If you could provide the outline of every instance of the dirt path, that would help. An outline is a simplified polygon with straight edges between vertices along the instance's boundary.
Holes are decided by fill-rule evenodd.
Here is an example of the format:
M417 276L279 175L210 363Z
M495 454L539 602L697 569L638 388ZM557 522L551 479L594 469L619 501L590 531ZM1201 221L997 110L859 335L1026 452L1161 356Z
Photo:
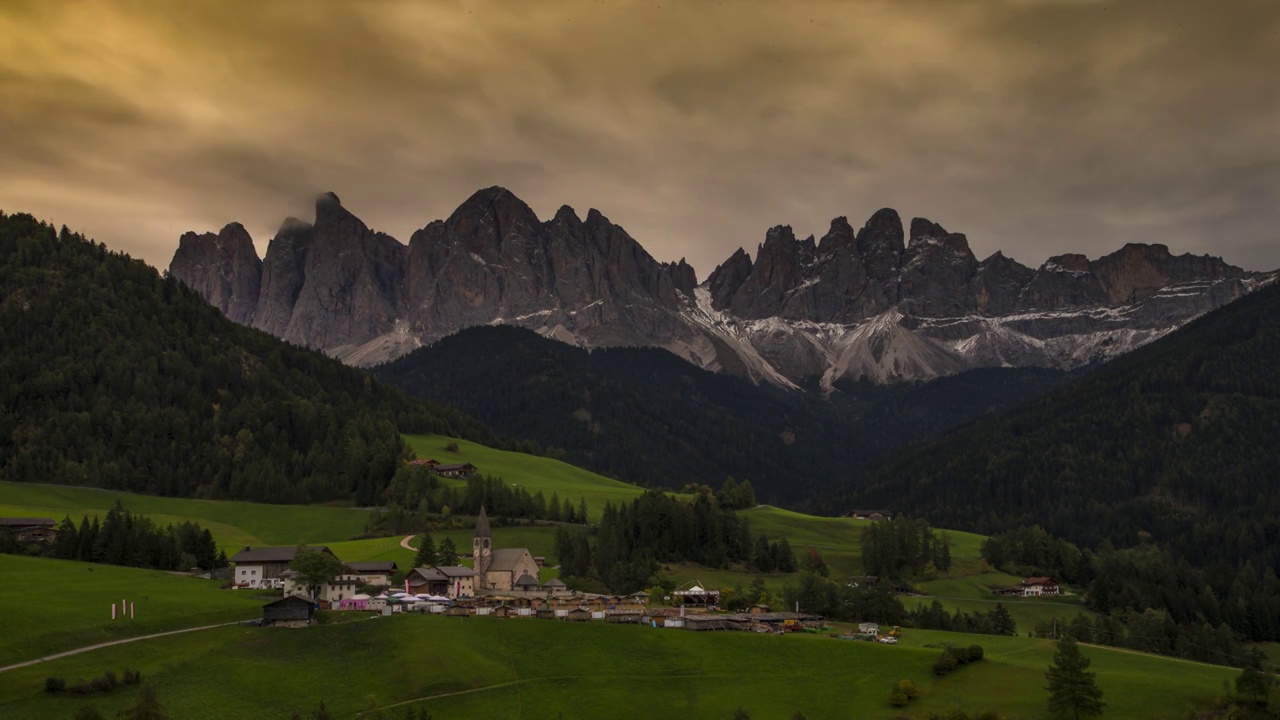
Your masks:
M1219 669L1234 670L1229 666L1221 665L1217 665L1170 656L1127 649L1111 646L1088 643L1078 643L1080 646L1141 656L1155 659L1166 660L1205 667Z
M485 692L536 682L571 680L582 679L605 679L609 678L628 679L667 679L673 677L669 674L655 674L647 675L625 674L589 674L585 675L570 675L523 678L470 689L442 693L420 697L380 706L377 710L386 710L426 701L462 695ZM686 679L701 679L728 678L739 677L734 674L717 673L682 676Z
M232 622L189 628L134 637L100 643L50 655L21 663L0 667L0 673L15 669L31 666L40 663L87 652L107 647L172 635L240 624L245 621Z
M409 542L417 535L407 535L400 541L400 545L404 548L411 551L416 552L418 548L413 547Z

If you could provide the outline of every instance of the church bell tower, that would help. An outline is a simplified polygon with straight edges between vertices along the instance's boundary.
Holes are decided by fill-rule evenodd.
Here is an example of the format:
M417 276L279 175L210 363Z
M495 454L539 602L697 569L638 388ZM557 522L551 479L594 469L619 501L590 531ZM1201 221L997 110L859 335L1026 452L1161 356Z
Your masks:
M492 558L492 540L487 515L483 504L477 518L474 535L472 555L473 561L473 568L476 573L476 582L477 588L488 588L489 584L486 577Z

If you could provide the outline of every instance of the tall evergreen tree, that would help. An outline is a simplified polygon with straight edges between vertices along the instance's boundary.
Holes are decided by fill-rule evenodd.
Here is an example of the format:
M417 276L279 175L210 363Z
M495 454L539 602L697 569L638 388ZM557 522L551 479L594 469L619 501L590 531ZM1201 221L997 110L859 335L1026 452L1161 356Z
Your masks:
M434 542L429 533L423 533L421 537L419 549L414 560L414 567L427 567L436 565L438 561L437 554Z
M1047 689L1050 693L1047 706L1052 713L1071 716L1076 720L1101 715L1105 704L1102 700L1103 693L1096 683L1095 673L1087 671L1091 661L1082 654L1076 641L1068 634L1059 641L1053 662L1045 674L1049 684Z
M451 537L446 537L441 543L438 551L436 555L437 564L444 566L453 566L458 564L458 556L456 547L454 542Z

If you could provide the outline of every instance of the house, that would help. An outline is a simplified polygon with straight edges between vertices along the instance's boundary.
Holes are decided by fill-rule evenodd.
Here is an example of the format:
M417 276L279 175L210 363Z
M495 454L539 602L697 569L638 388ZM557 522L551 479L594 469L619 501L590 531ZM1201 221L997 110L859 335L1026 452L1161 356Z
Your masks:
M536 592L540 586L538 580L530 575L526 573L521 575L515 584L517 590L528 592Z
M393 561L367 561L346 563L346 569L347 573L360 579L366 584L377 586L389 586L391 582L391 577L398 572L398 565Z
M262 622L262 626L297 627L302 627L310 624L314 617L314 604L306 598L292 595L264 605Z
M567 592L568 589L566 584L558 578L552 578L542 584L542 588L549 593L558 593Z
M755 614L768 613L770 610L770 606L763 604L757 603L750 606L748 610L750 614Z
M855 510L848 512L846 517L857 519L879 521L890 519L892 514L887 511L879 510Z
M412 467L423 467L429 470L434 470L439 467L441 463L434 459L414 459L406 462L406 465Z
M1025 596L1060 595L1061 591L1059 583L1053 579L1048 577L1034 577L1024 580L1020 585Z
M492 536L485 508L482 506L478 515L473 540L473 564L476 575L476 592L521 590L517 583L526 575L536 582L531 589L536 590L540 585L538 579L540 570L531 552L526 548L494 549L492 542Z
M574 622L584 622L592 619L592 615L591 611L581 607L579 607L568 611L565 617L566 620Z
M456 463L454 464L438 464L433 468L435 473L443 477L456 478L467 478L475 475L478 471L477 467L469 463Z
M863 622L858 624L858 632L866 634L879 635L880 631L880 627L878 623L870 622Z
M2 517L0 521L0 532L10 533L18 543L51 543L55 541L57 536L56 523L53 519L48 518L20 517Z
M282 587L284 575L299 549L295 546L281 547L253 547L247 546L229 558L235 567L233 582L238 585L254 588ZM307 549L334 555L326 546L315 546Z

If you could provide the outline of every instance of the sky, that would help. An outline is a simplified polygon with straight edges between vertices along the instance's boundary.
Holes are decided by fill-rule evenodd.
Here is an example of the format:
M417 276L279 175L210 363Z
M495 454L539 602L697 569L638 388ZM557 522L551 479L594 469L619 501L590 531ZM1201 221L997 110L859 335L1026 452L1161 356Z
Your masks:
M1033 267L1058 253L1106 254L1127 242L1165 242L1174 253L1214 254L1252 270L1280 268L1280 3L1273 0L558 0L339 1L333 0L3 0L0 4L0 210L31 212L166 268L183 231L213 231L234 220L248 227L261 253L285 216L312 217L312 198L330 190L370 226L401 239L452 210L480 187L506 186L547 220L560 205L598 209L663 262L686 257L702 278L741 245L753 254L770 226L784 224L820 238L836 215L858 227L881 206L965 232L980 259L999 249Z

